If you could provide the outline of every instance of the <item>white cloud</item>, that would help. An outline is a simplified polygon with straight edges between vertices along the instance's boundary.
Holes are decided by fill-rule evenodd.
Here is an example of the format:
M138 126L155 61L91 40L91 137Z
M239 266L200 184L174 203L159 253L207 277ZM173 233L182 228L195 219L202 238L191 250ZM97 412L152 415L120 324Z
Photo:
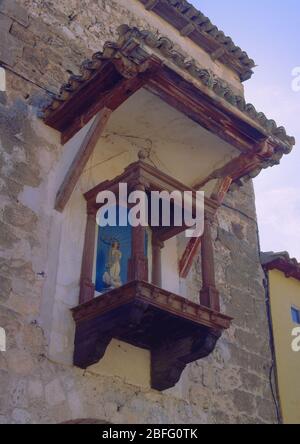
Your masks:
M292 154L286 156L282 159L281 164L265 171L254 181L256 192L256 200L261 246L262 251L288 251L290 255L296 257L300 262L300 177L298 173L300 164L300 150L296 145ZM300 138L299 126L300 104L300 94L292 91L291 85L283 85L270 82L267 86L250 90L251 99L256 104L258 109L263 109L267 116L276 120L278 124L286 126L288 134L295 136L298 145Z
M291 257L296 257L300 262L300 191L296 188L288 187L271 189L257 193L256 198L257 211L258 215L261 244L262 251L288 251Z

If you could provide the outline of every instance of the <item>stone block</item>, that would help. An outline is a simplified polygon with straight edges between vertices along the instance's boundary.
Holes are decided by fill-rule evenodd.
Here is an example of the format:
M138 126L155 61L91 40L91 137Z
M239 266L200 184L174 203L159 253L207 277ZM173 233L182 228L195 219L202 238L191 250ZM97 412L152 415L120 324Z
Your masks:
M1 275L0 282L0 301L7 301L9 297L12 286L12 284L11 280L2 276Z
M242 386L246 391L254 393L262 393L264 387L266 383L266 381L260 377L241 368L240 372L241 382Z
M11 18L8 17L0 13L0 28L1 32L6 32L8 33L11 27L13 22L12 22Z
M242 413L246 413L247 415L251 415L255 413L255 399L253 395L249 393L236 389L233 393L233 402L238 412Z
M55 379L46 385L45 390L46 402L52 407L60 404L65 401L66 398L59 380Z
M273 400L267 400L263 398L257 397L256 400L257 408L257 412L258 414L265 422L270 423L274 422L276 417L276 409L275 404Z
M16 243L18 240L18 239L13 232L9 225L5 224L2 222L0 222L0 246L4 248L11 248L15 242Z
M23 44L18 40L14 37L0 28L0 62L4 63L9 66L14 66L18 59L22 57L23 48Z
M34 166L30 166L23 162L19 162L14 165L14 168L11 174L11 179L20 184L34 187L38 187L41 181L38 170Z
M10 389L11 395L11 405L15 407L26 408L28 407L27 388L27 382L25 378L19 378L21 379L17 379Z
M7 351L7 358L9 370L13 373L17 375L22 375L26 376L31 374L33 370L34 366L33 360L31 355L28 353L24 351L17 349L12 349Z
M1 88L2 90L1 79L0 81L0 104L6 105L7 101L7 96L6 92L2 91ZM1 76L1 72L0 74Z
M20 204L13 205L4 207L3 217L4 221L9 224L13 226L22 228L26 231L33 232L36 228L37 217L33 211L26 207Z
M15 0L0 0L0 12L8 16L22 25L26 27L29 25L29 16L26 8L22 6Z
M42 383L38 380L30 380L28 384L28 394L30 398L34 399L41 398L43 395L43 388Z
M22 409L14 409L13 413L12 414L13 423L18 424L30 424L31 422L31 416L28 410Z
M0 425L8 424L10 423L9 418L3 415L0 415Z
M13 22L10 32L10 34L22 42L30 46L34 46L36 43L36 39L33 33L28 30L30 29L28 29L16 22ZM0 24L1 22L1 15L0 17Z

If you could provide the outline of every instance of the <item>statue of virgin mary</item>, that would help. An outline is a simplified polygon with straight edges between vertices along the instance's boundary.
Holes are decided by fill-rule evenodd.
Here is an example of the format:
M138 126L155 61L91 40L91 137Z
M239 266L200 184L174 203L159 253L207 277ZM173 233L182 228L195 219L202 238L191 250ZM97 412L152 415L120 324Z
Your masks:
M116 240L111 240L110 247L108 256L108 260L105 273L103 275L103 281L108 287L115 288L119 288L122 284L120 275L121 269L120 263L122 256L120 249L120 243Z

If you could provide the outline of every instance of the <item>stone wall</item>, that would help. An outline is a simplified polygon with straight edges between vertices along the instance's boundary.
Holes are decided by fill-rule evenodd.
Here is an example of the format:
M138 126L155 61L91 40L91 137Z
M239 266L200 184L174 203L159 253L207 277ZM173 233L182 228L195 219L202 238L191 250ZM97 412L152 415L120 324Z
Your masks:
M251 184L229 195L218 217L220 226L214 230L218 284L222 297L222 309L235 318L232 328L223 336L215 352L207 359L187 366L179 387L165 393L160 393L117 376L100 374L90 370L84 371L51 359L49 352L51 325L47 325L47 311L54 309L51 290L56 282L54 264L50 259L57 248L62 218L54 212L55 183L60 170L63 150L57 133L45 126L37 116L38 107L44 102L46 91L57 91L70 72L76 72L82 60L101 48L104 41L115 38L116 27L122 23L166 30L175 35L175 31L152 14L147 15L135 1L85 1L71 0L59 2L27 0L17 3L13 0L0 0L0 61L6 69L7 91L0 94L0 193L1 203L0 226L0 326L7 330L7 352L0 352L0 423L57 423L86 418L115 423L246 423L275 422L275 412L268 377L271 360L268 344L268 329L265 310L261 268L259 263L257 229L253 190ZM186 284L196 299L201 284L200 263L196 262ZM220 66L226 76L230 74Z

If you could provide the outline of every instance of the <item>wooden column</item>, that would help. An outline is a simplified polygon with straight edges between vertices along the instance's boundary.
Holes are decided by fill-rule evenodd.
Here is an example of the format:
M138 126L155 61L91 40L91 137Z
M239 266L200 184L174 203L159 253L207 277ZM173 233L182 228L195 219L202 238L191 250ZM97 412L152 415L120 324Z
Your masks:
M201 250L202 278L203 283L202 288L200 292L200 304L218 312L220 311L219 293L216 288L215 279L214 254L213 247L213 243L211 234L211 230L212 218L205 214L204 233L202 237Z
M94 298L95 286L93 282L93 272L94 258L95 244L96 222L96 209L93 207L88 205L87 218L86 226L84 247L83 254L81 271L80 288L80 292L79 303L81 304L91 300Z
M148 282L148 260L145 254L146 227L140 226L136 227L132 227L132 254L129 260L128 269L128 280L132 281L136 280ZM141 183L137 183L132 189L136 191L141 191L145 192L145 185Z
M161 259L161 251L164 245L164 244L158 237L153 234L152 241L152 284L158 287L161 287L162 283L162 271L161 266L162 268Z

